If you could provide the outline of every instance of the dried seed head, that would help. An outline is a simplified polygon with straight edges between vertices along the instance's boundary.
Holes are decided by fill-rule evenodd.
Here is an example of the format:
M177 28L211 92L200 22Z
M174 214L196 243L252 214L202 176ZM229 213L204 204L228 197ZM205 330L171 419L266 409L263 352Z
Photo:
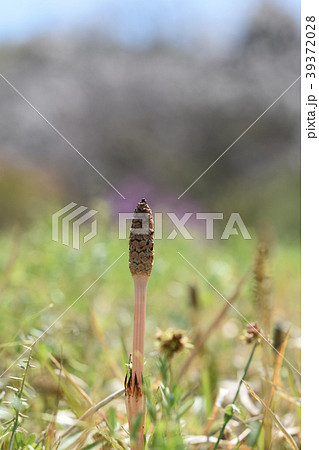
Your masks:
M152 212L144 198L138 203L134 213L134 217L132 221L129 243L129 267L132 275L145 275L149 276L152 270L154 254L154 225Z
M183 330L177 329L172 329L170 328L164 331L159 330L156 334L156 346L160 352L166 355L170 359L177 353L187 348L191 348L193 347L188 338Z
M257 322L253 322L253 323L247 325L246 329L241 337L245 342L249 344L255 341L260 342L261 339L263 334L263 331L259 326Z

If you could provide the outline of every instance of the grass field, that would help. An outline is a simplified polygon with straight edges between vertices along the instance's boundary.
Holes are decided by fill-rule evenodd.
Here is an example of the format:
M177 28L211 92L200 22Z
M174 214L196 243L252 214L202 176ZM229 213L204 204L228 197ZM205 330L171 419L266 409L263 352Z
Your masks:
M263 340L257 346L245 378L258 397L254 398L243 384L236 402L238 409L226 410L230 416L218 448L267 448L267 432L274 449L298 448L300 444L299 417L300 363L299 329L300 311L300 253L298 243L271 242L269 252L269 291L264 305L259 302L255 262L259 240L254 235L251 241L233 235L228 241L195 239L191 241L180 239L155 241L155 264L148 286L146 326L145 370L147 407L146 431L150 438L148 448L170 449L185 448L214 448L224 420L225 409L232 401L254 345L241 339L247 324L235 310L228 308L200 347L195 347L201 337L227 304L214 287L228 300L234 300L234 305L249 322L269 322L271 339L279 320L284 334L289 330L284 356L289 362L282 358ZM133 314L133 283L128 267L128 240L118 240L116 225L106 216L104 224L98 231L98 235L77 251L51 240L50 218L29 225L24 229L18 227L4 231L0 234L0 298L1 304L0 327L0 360L2 401L0 411L2 425L0 449L58 448L62 449L129 448L124 396L119 396L83 422L75 422L85 411L122 387L132 346ZM169 329L182 329L194 348L187 348L169 357L156 347L156 332ZM73 424L77 425L59 444L53 444ZM43 332L75 301L74 305L42 336ZM27 363L30 345L40 337L32 349L31 368ZM192 359L186 371L182 367L195 349L197 353ZM258 402L258 398L270 405L271 414ZM201 443L204 436L211 436L211 442ZM20 378L26 375L22 391ZM275 365L280 369L280 375L276 377ZM239 289L238 284L246 273L246 277ZM24 357L13 363L24 352ZM95 281L111 265L100 279Z

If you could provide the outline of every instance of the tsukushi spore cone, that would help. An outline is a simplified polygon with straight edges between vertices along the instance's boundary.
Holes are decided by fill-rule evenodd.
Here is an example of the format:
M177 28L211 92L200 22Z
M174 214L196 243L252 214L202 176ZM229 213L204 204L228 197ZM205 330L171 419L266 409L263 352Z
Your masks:
M139 450L144 448L144 437L145 405L143 393L144 342L145 326L146 302L146 295L147 283L152 270L154 254L154 229L152 212L144 198L138 204L134 212L129 242L129 266L134 282L134 321L133 344L132 364L125 379L125 395L129 426L131 434L131 448ZM139 424L136 437L132 435L133 426L137 423Z

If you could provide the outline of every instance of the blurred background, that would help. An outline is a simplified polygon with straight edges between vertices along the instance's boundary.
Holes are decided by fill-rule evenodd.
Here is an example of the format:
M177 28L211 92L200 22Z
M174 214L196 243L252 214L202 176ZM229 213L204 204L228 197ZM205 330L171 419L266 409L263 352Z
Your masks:
M128 266L128 241L118 239L117 212L132 211L143 196L154 210L175 212L179 218L183 212L223 212L225 221L218 221L215 240L205 241L205 222L197 221L193 240L165 240L174 227L163 228L164 239L155 242L155 262L149 284L146 331L146 370L156 377L154 338L157 328L183 328L193 343L226 306L224 300L178 255L179 251L228 299L236 298L236 308L250 321L258 320L271 336L280 328L291 329L285 357L299 369L300 273L300 83L296 83L203 177L178 200L183 191L275 101L300 75L300 6L298 0L229 0L130 0L52 1L2 2L0 20L0 73L127 198L123 199L0 77L0 373L11 367L5 377L21 373L13 362L23 351L22 345L34 340L79 296L79 300L37 344L34 356L37 366L31 378L30 407L24 429L41 433L48 425L46 413L54 411L57 379L52 371L52 355L58 359L96 403L122 385L132 340L133 288ZM250 350L239 338L246 324L236 312L229 309L189 368L187 382L196 397L196 411L191 409L187 433L197 433L210 415L220 385L241 378ZM71 202L97 209L98 234L78 251L51 240L51 215ZM253 239L245 241L240 234L225 241L219 239L231 212L239 212ZM79 418L87 404L72 405L78 394L69 394L70 385L65 383L65 395L58 424L66 425L71 410ZM283 387L298 397L299 380L287 363L282 370ZM294 424L298 422L297 401L288 403L282 398L276 412ZM258 300L260 260L265 267L266 300ZM260 351L250 375L259 386L262 363ZM90 285L125 251L125 255L87 291ZM2 420L10 418L10 411L4 407L0 411ZM0 385L4 390L9 381L1 377ZM242 287L237 289L239 281L248 272ZM121 401L122 425L126 418ZM184 355L176 363L181 366Z
M92 198L102 198L113 210L130 211L143 195L153 206L175 211L238 211L247 225L254 227L267 224L277 236L294 241L299 238L299 101L300 87L298 83L178 201L178 196L299 76L299 4L298 0L274 1L252 0L231 2L183 0L149 2L145 0L123 1L48 1L33 0L29 2L8 3L2 7L0 23L0 72L127 198L126 202L16 94L4 81L0 79L0 150L1 226L11 226L12 222L42 217L44 209L57 198L59 207L70 201L85 204Z

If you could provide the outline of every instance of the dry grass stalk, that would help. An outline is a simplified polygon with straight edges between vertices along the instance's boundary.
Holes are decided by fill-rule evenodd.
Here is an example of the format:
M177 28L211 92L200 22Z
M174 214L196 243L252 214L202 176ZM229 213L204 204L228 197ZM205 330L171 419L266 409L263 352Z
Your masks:
M206 425L204 431L204 433L207 437L209 434L212 426L215 421L217 414L221 405L221 398L223 398L225 394L222 393L222 389L220 387L218 393L218 394L216 397L215 402L212 409L211 414L210 412L209 417Z
M269 408L272 409L275 390L276 387L278 383L280 375L280 371L287 344L288 342L289 332L287 332L283 342L280 347L279 350L279 354L277 354L276 362L275 367L272 383L270 398L269 404Z
M154 253L154 230L152 213L144 198L138 204L135 210L130 236L129 250L129 265L134 283L134 317L133 348L132 365L125 379L125 395L129 426L132 442L132 433L135 421L141 416L141 420L138 429L136 441L131 443L131 448L140 450L144 448L144 438L145 404L143 390L144 343L146 306L146 297L147 283L152 269Z
M86 392L78 385L72 376L63 366L52 354L49 354L49 358L53 363L59 370L78 392L83 399L91 406L93 406L93 402Z
M183 365L181 370L179 374L178 380L180 380L186 373L194 359L198 354L203 346L206 342L213 331L218 328L218 327L226 315L227 311L231 306L238 298L242 288L250 272L250 270L246 272L246 273L239 282L234 292L229 301L221 310L217 316L210 325L206 331L197 338L194 348Z
M272 282L270 274L269 255L269 250L267 244L261 243L258 248L254 267L255 289L255 296L257 317L258 321L266 336L268 338L271 330L272 312Z
M255 297L258 321L264 332L266 339L270 336L272 320L272 282L270 274L269 259L269 251L267 243L260 243L258 248L254 267L255 289ZM263 351L263 364L265 375L266 383L263 383L263 387L265 403L270 408L271 398L271 390L268 381L270 381L269 367L271 361L270 348L267 342L264 339L262 343ZM264 426L265 430L264 445L265 450L271 449L272 417L265 408L264 410Z
M49 424L47 432L47 442L45 446L45 450L52 449L54 444L54 438L56 431L56 422L59 404L60 399L58 394L60 390L61 378L61 377L62 372L60 368L58 386L55 404L54 410L53 411L52 418Z
M124 389L120 389L114 393L104 399L97 404L92 406L71 426L58 438L57 442L61 442L61 440L65 438L69 435L78 427L82 425L87 427L87 423L86 421L90 418L103 407L108 404L113 400L118 398L124 394Z
M105 358L109 368L115 378L123 379L122 378L123 374L122 373L111 353L109 350L105 337L97 319L95 311L93 306L89 306L90 310L90 316L92 327L95 331L103 349L103 354Z
M243 383L246 387L249 392L252 396L256 400L262 405L263 409L267 411L276 425L282 433L288 443L293 450L298 450L298 447L295 441L291 435L284 426L279 419L274 413L265 403L254 391L248 383L244 380L242 380Z

